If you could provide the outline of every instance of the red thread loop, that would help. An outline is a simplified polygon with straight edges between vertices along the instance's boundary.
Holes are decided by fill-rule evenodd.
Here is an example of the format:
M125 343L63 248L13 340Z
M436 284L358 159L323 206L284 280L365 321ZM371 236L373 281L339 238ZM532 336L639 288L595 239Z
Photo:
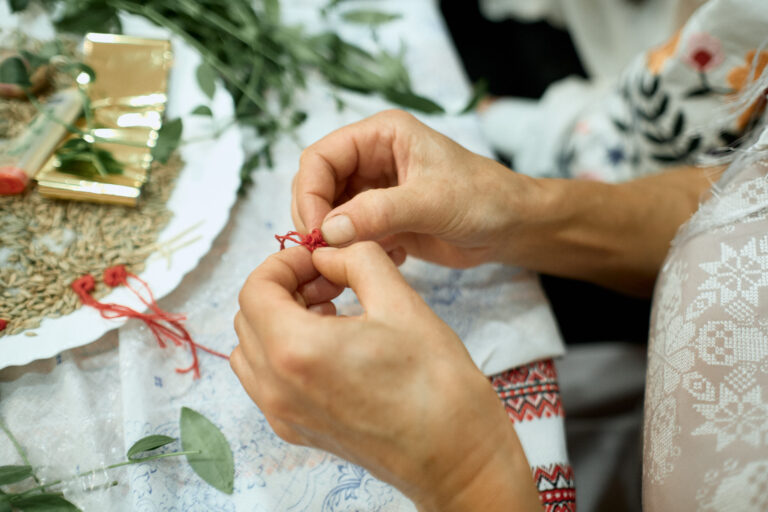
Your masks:
M284 250L286 241L291 241L307 248L311 252L320 247L328 247L328 243L324 240L319 228L314 228L309 234L305 235L295 231L291 231L282 236L276 234L275 237L280 243L280 250Z
M160 308L157 304L148 284L137 276L128 272L122 264L105 269L103 276L104 283L111 287L123 285L130 289L153 313L141 313L123 305L111 303L102 303L94 299L89 293L95 288L94 278L89 274L82 276L74 281L71 286L83 304L91 306L98 310L103 318L112 319L124 317L141 319L149 327L161 348L166 348L166 340L177 346L188 345L192 355L192 364L187 368L175 370L180 373L194 372L194 378L200 378L199 363L197 352L198 348L218 357L229 359L226 355L195 343L181 322L187 319L183 314L172 314ZM143 288L143 292L148 298L143 295L141 291L133 287L129 279L139 282Z
M110 267L105 270L103 274L103 279L105 284L111 287L115 287L119 285L127 282L127 271L123 265L115 265L117 266Z

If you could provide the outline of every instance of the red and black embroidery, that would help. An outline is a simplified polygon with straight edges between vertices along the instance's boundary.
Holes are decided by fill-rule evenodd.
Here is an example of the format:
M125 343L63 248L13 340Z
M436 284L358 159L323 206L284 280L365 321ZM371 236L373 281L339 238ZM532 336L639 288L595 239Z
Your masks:
M546 512L576 512L574 476L573 470L570 465L553 464L546 467L536 467L533 471L534 477L539 493L539 497L543 505Z
M558 416L564 416L555 367L552 360L545 360L536 362L506 371L491 378L491 382L497 394L502 401L511 420L518 422Z

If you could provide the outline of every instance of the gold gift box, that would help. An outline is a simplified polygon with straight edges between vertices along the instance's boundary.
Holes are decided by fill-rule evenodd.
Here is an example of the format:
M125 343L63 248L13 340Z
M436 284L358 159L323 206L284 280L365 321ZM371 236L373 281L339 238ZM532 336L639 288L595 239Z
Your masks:
M87 84L87 91L93 111L93 123L97 127L90 132L97 141L97 146L110 152L124 167L123 174L84 178L59 171L56 155L51 157L36 177L40 194L49 197L128 205L135 205L147 178L152 159L150 150L155 144L167 101L168 72L172 63L170 41L120 35L91 33L86 36L84 44L84 62L95 71L96 79L90 84L85 74L77 78Z

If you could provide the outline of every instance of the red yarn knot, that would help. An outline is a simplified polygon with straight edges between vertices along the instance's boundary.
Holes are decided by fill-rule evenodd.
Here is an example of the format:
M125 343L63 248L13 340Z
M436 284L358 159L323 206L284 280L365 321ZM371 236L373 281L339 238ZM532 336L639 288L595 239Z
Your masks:
M0 319L0 331L2 331L7 327L8 323L5 319Z
M323 238L322 234L319 228L314 228L309 234L305 235L295 231L291 231L282 236L276 234L275 237L280 243L280 250L284 250L286 241L291 241L307 248L311 253L318 248L329 246Z
M111 287L115 287L120 285L126 282L128 274L126 269L124 265L115 265L117 266L110 267L105 270L103 276L104 283Z
M72 282L71 287L78 295L87 294L92 291L95 287L95 281L93 276L89 274L85 274Z

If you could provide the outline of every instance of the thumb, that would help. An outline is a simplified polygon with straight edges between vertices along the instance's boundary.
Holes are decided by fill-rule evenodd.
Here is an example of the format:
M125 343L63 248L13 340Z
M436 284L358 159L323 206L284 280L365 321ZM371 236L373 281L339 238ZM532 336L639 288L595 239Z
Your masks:
M410 287L386 252L376 242L361 242L342 249L329 247L316 249L312 255L313 265L325 278L337 285L352 288L366 312L372 317L380 313L395 313L403 315L421 307L424 303L418 294Z
M423 192L417 195L415 187L405 185L388 188L372 189L362 192L329 213L325 218L321 226L323 237L330 245L341 246L364 240L378 240L386 236L403 232L414 232L427 233L431 231L430 221L436 217L435 212L430 212L429 201Z

